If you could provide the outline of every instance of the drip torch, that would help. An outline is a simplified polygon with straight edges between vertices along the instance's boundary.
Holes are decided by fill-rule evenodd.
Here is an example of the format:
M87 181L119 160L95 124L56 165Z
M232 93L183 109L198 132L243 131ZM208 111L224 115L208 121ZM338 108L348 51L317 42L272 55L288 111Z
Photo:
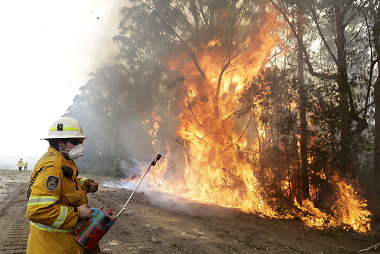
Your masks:
M78 243L87 249L91 250L95 247L100 240L106 233L111 227L124 210L144 178L152 166L155 166L156 162L162 157L159 153L154 160L150 164L148 168L142 177L124 205L122 209L118 212L116 216L112 218L113 212L108 209L103 209L103 206L99 209L95 208L91 208L92 214L90 218L81 226L77 224L74 228L74 237Z

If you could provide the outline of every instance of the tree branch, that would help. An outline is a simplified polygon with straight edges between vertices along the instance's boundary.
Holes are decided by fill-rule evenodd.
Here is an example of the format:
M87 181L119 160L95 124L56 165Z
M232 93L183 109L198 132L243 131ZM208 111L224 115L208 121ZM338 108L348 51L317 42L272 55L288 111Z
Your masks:
M368 252L367 251L373 250L371 249L377 250L380 245L380 242L376 243L376 244L369 247L365 249L360 250L356 253Z
M187 103L186 107L188 108L197 124L200 126L201 126L203 125L199 122L191 108L189 101L185 98L184 99Z
M227 120L229 118L236 112L239 107L241 103L239 103L233 111L225 118L222 120ZM226 107L226 112L227 110L227 105Z
M197 58L195 54L191 48L184 40L167 21L163 18L162 17L159 12L156 8L147 4L142 1L140 1L141 4L145 6L152 11L165 26L177 37L184 46L186 51L192 59L197 69L201 75L201 76L205 78L206 76L204 72L200 66L198 62Z
M247 123L246 127L245 128L242 132L238 139L237 138L236 142L240 140L240 139L246 131L251 121L252 117L253 114L251 113L249 120ZM234 144L232 143L224 149L222 153L223 153L233 146Z
M314 21L317 27L318 33L323 42L327 49L330 55L333 59L336 64L338 65L338 61L336 57L332 51L326 40L325 36L323 34L318 21L318 17L316 12L314 8L312 6L311 9L311 14L312 18Z
M299 45L304 54L305 58L305 63L307 64L309 73L313 76L321 78L329 79L331 80L332 79L336 80L337 78L337 74L329 74L316 72L313 67L311 61L310 63L310 58L308 52L307 52L303 42L299 37L298 33L296 31L294 26L290 21L283 10L282 11L281 7L272 0L269 0L274 6L282 15L286 22L287 22L296 38Z
M362 9L360 10L362 10L366 25L367 29L367 33L370 51L371 64L369 72L369 77L367 91L365 102L365 106L364 110L363 117L367 115L368 106L370 94L370 92L372 84L373 72L375 64L378 61L379 57L377 60L373 61L373 47L371 37L370 27L367 16Z
M195 54L191 48L182 38L174 29L174 28L167 23L161 16L156 9L153 11L161 21L162 22L169 28L181 42L184 46L186 50L186 51L192 59L197 69L201 75L201 76L205 78L206 76L203 70L200 66L198 62L197 58Z

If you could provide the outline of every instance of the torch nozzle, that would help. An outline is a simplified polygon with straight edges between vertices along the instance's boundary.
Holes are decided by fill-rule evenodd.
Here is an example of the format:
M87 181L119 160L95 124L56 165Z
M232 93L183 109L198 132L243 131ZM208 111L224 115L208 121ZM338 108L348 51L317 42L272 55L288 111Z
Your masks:
M133 191L127 201L124 205L124 206L114 218L115 221L126 207L128 203L137 189L141 183L145 176L148 172L150 170L151 166L155 166L156 162L161 158L161 154L157 154L156 158L152 161L148 168L142 177Z
M156 158L150 163L152 164L150 165L155 166L156 162L161 158L161 154L157 154Z

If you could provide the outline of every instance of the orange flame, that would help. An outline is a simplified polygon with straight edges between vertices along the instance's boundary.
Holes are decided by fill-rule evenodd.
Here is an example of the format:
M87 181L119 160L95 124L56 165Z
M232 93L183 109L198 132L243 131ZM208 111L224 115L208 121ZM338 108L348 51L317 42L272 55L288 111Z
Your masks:
M337 175L334 175L331 180L338 190L337 200L332 208L332 212L333 216L329 215L317 208L315 208L313 203L309 200L304 200L301 206L295 199L294 201L295 205L301 210L308 213L310 215L300 215L301 219L307 226L319 228L331 228L340 226L347 230L351 228L355 231L364 233L370 230L370 219L371 213L366 208L366 200L359 198L351 185L348 185L345 181L340 179Z

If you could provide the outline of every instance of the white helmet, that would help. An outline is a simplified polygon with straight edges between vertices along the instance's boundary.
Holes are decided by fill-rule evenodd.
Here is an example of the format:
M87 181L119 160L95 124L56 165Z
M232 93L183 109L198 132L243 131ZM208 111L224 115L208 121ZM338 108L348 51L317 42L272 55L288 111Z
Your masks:
M73 138L86 138L84 135L82 128L77 120L73 118L69 117L61 117L51 125L50 129L49 127L48 137L43 139L47 140L52 139Z

